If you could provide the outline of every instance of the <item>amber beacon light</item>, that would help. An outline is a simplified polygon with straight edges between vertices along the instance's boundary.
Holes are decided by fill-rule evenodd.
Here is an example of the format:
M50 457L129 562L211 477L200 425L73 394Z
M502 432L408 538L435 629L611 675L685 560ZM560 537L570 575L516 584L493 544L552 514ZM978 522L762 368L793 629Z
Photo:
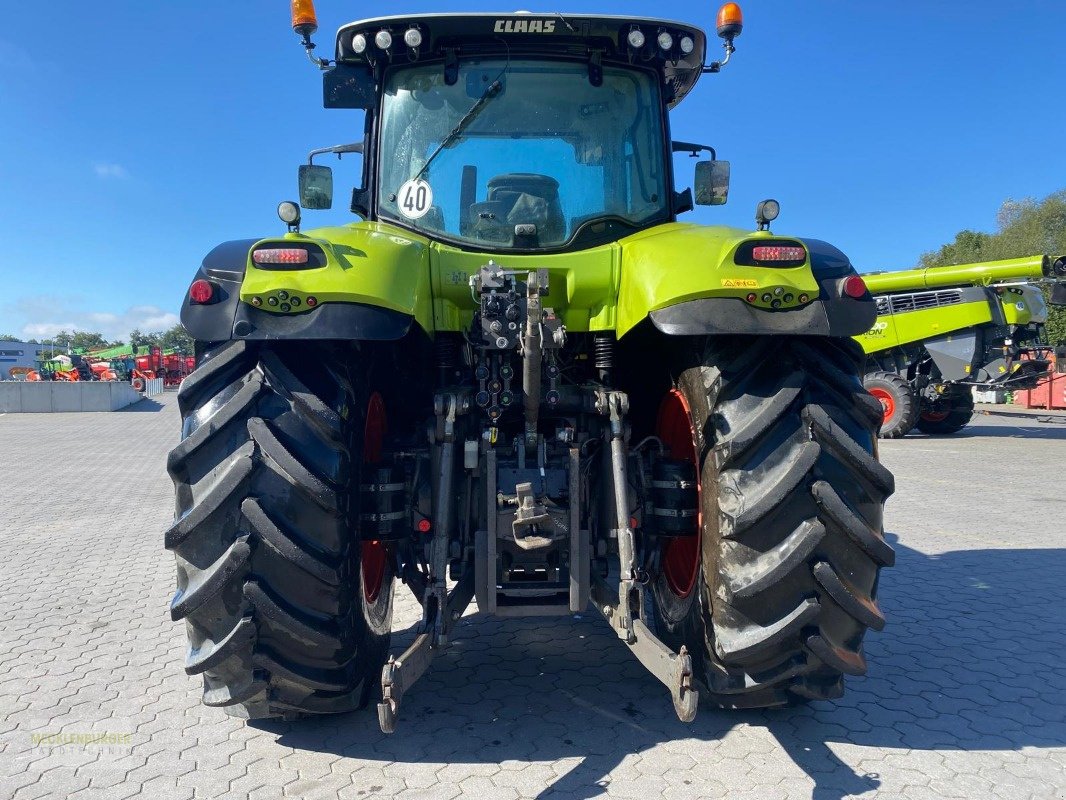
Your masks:
M707 65L702 69L704 73L718 73L724 65L728 63L735 50L734 39L741 34L743 27L743 13L738 3L730 2L722 5L717 13L716 24L717 35L722 39L725 55L723 59Z
M717 35L723 39L730 40L741 34L743 27L743 14L740 6L736 3L729 2L722 5L717 14Z
M297 34L307 37L316 32L318 28L318 23L313 0L291 0L292 27Z
M308 57L311 62L321 69L327 69L331 62L327 59L318 58L314 54L315 45L310 38L318 30L318 23L313 0L290 0L291 7L292 29L300 36Z

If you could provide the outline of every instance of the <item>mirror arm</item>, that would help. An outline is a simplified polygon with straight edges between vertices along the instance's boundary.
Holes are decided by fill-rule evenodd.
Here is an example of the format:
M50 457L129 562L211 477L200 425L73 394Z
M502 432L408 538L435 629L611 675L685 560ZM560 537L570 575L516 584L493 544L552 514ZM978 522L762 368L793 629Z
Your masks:
M339 160L345 153L364 153L364 142L357 142L355 143L315 149L309 152L308 164L313 164L314 157L318 155L329 154L336 154Z
M711 154L711 160L717 160L716 152L714 148L710 146L678 141L672 141L671 146L672 152L676 153L681 152L687 152L694 158L698 157L699 152L705 151Z

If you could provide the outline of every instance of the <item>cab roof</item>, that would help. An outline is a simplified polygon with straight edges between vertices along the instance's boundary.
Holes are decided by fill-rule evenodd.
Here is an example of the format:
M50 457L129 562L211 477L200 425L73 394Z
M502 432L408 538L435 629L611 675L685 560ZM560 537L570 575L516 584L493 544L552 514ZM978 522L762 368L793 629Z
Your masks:
M515 12L507 13L448 13L387 16L351 22L338 30L335 57L338 65L369 65L377 71L385 67L439 59L456 65L462 57L482 57L495 55L549 57L589 60L591 70L604 63L656 69L662 77L667 105L672 108L691 90L702 73L706 51L706 36L701 29L681 22L625 16ZM422 39L417 49L406 45L405 34L414 28ZM644 45L634 49L628 37L636 29L644 36ZM382 30L388 33L392 45L382 49L375 39ZM671 47L663 49L658 41L661 34L669 34ZM691 41L691 52L685 53L682 48L683 39Z

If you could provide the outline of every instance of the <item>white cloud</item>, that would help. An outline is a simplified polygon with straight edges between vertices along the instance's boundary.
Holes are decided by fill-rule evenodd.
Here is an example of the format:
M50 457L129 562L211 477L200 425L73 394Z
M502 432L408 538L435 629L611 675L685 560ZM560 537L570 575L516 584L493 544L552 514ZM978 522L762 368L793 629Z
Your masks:
M95 174L102 179L124 179L129 177L128 171L121 165L115 163L101 162L96 162L92 164Z
M41 297L23 298L4 308L3 316L9 319L14 318L16 327L21 321L21 328L11 331L0 331L14 333L27 338L48 338L62 331L98 332L109 340L127 340L130 331L137 329L143 332L155 332L169 329L179 323L179 316L153 305L137 305L120 312L85 310L72 298Z
M26 338L45 339L50 338L62 331L70 332L76 328L76 324L72 321L58 323L54 322L40 323L31 323L24 326L21 331L21 335Z

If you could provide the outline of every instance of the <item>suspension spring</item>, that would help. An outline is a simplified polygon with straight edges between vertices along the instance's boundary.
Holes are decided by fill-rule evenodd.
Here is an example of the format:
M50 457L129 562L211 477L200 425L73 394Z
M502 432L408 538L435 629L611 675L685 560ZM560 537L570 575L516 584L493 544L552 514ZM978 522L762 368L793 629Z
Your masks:
M594 355L594 367L597 369L600 381L605 384L609 383L610 373L614 367L615 345L615 340L612 334L599 333L594 335L593 345Z
M448 385L454 380L459 363L461 343L457 337L447 334L438 334L434 341L434 358L437 366L440 371L441 380L443 385Z

